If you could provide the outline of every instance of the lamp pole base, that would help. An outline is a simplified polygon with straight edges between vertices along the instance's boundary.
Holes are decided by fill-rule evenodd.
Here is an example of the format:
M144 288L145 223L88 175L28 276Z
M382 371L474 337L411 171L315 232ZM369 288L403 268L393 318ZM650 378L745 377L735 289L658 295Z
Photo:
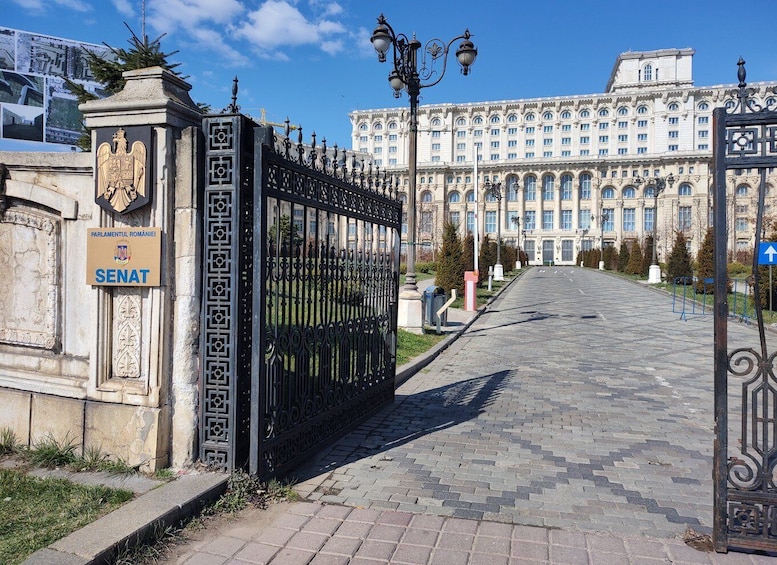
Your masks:
M421 293L416 290L409 290L404 288L400 288L399 298L398 296L397 327L418 335L423 334L423 306Z
M504 277L503 266L501 263L496 263L494 267L494 275L493 280L498 281L504 281Z
M605 270L604 263L603 259L602 261L601 259L598 266L599 270Z
M662 282L661 273L661 269L659 265L655 264L650 265L649 269L648 284L656 284Z

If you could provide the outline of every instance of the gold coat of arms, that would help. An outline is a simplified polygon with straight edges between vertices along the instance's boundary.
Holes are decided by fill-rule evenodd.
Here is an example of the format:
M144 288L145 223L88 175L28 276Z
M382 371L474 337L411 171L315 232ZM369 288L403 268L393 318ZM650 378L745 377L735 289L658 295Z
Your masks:
M111 142L99 143L101 137L105 138L105 131L98 132L98 148L96 154L96 188L95 201L106 210L125 214L150 202L150 188L147 176L147 164L148 144L139 139L133 141L130 147L127 137L127 130L120 128L113 133Z

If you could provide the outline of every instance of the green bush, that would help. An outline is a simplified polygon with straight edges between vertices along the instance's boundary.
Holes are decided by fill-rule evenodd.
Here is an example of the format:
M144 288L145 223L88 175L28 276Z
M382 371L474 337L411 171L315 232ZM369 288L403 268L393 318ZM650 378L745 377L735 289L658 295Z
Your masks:
M422 273L431 274L436 272L437 268L437 262L416 262L416 273Z

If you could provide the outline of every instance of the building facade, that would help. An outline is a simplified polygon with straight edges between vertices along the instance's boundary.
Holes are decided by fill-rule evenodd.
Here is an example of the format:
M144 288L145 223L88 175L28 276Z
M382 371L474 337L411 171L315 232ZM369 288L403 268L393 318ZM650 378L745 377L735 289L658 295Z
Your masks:
M695 88L692 76L693 49L669 49L649 52L627 52L618 56L603 94L581 95L459 104L419 106L417 220L419 245L432 251L440 247L444 220L458 224L462 237L469 231L518 244L528 255L530 263L574 264L578 251L636 241L642 246L655 229L659 262L668 257L677 229L684 232L691 253L696 254L711 220L713 108L733 103L735 84ZM353 150L372 154L374 163L399 177L400 186L408 187L409 108L391 108L351 112ZM746 174L730 178L729 249L752 249L759 177ZM777 106L776 82L750 84L762 104ZM767 182L767 202L773 197L777 176L771 170ZM501 185L501 200L486 192L487 183ZM669 179L664 190L656 194L657 179Z

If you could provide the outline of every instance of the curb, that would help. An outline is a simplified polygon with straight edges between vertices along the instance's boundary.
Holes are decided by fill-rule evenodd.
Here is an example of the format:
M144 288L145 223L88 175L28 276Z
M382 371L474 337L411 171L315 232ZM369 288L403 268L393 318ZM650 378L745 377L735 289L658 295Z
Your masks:
M87 565L108 563L121 552L139 545L172 525L176 525L186 518L198 514L204 506L215 500L225 492L229 476L225 474L209 473L184 475L131 501L123 506L29 556L22 565Z

